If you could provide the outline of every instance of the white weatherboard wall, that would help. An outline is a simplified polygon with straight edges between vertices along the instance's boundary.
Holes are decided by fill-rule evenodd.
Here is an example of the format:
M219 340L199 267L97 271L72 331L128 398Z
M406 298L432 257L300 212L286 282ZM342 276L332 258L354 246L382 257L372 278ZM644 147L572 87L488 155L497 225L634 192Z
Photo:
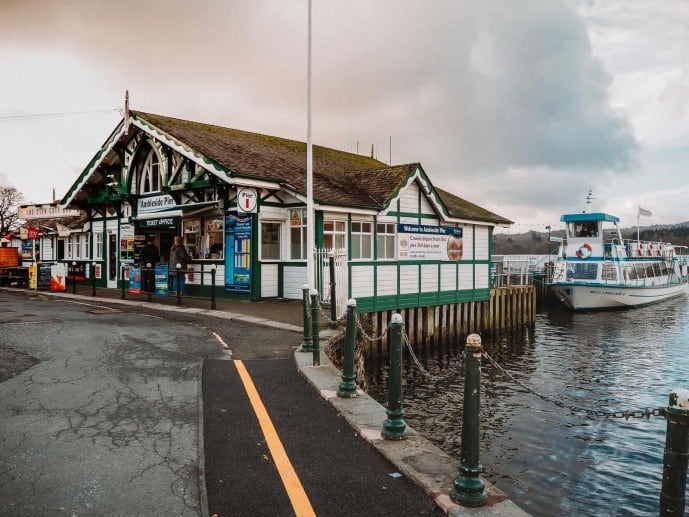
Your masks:
M261 290L260 297L278 297L278 264L270 264L261 264Z
M476 283L475 287L478 289L484 289L489 287L489 264L476 264Z
M475 260L489 260L489 231L487 227L476 226L475 229Z
M305 267L285 267L283 271L283 297L289 299L302 299L303 297L302 287L306 282L307 275Z
M397 295L397 266L380 266L377 270L377 293L379 296L384 295Z
M351 289L352 297L356 299L358 297L370 297L374 295L374 285L373 266L353 266L351 269Z
M473 264L459 264L459 290L473 289Z
M463 239L462 237L463 244L463 254L462 258L465 260L473 260L474 242L474 226L463 226Z
M399 196L400 205L399 210L402 212L417 213L419 208L419 199L420 191L418 185L414 182L400 191Z
M400 294L410 294L418 292L419 272L419 266L415 265L410 265L406 266L402 265L400 268Z
M457 266L454 264L441 264L441 280L440 291L452 291L457 289Z
M436 292L438 289L438 266L435 264L423 264L421 267L421 292Z

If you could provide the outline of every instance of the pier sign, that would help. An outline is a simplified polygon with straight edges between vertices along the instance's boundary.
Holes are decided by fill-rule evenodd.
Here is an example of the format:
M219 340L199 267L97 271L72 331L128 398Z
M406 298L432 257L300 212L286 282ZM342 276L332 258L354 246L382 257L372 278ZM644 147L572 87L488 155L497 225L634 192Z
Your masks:
M461 260L463 253L463 229L455 227L409 224L402 223L397 225L398 239L398 260L431 260L452 261Z

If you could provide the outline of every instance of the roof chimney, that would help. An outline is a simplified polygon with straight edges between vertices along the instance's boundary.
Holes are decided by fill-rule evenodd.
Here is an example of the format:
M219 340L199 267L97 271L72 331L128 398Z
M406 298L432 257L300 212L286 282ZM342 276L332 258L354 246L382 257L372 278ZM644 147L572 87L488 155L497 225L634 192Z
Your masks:
M125 95L124 121L125 125L125 130L128 131L130 123L129 99L129 94L127 89Z

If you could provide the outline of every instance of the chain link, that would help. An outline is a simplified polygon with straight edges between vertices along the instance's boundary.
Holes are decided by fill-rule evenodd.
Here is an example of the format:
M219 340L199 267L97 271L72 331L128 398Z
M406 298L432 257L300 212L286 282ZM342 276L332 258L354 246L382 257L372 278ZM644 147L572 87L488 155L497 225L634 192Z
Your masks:
M369 336L364 329L359 318L358 312L356 315L356 320L358 328L361 333L365 339L369 340L370 342L374 343L383 339L387 335L388 329L387 327L384 332L379 336L375 337Z
M528 392L558 407L578 413L584 413L590 418L623 418L627 420L630 418L643 418L650 419L651 416L665 416L665 409L661 407L655 408L646 408L639 410L613 411L595 410L574 405L568 405L561 401L554 398L537 392L517 379L506 370L485 351L481 356L485 358L505 376Z
M322 305L319 300L318 304L318 308L326 323L330 325L334 325L338 324L346 319L347 315L346 313L342 316L336 320L332 320L329 316L324 309Z

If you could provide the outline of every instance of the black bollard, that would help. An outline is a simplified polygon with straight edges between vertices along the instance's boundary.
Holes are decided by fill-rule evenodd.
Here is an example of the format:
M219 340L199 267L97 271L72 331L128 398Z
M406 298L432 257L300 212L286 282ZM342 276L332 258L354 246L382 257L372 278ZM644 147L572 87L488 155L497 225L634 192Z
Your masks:
M470 507L482 506L486 500L485 484L480 475L482 468L479 462L479 422L481 375L480 369L482 350L481 337L476 334L467 335L465 351L465 376L461 448L459 470L460 474L454 481L454 486L450 494L452 499L460 504Z
M96 265L94 261L91 265L92 286L92 296L95 297L96 295L96 277L95 273Z
M77 283L76 276L76 263L74 260L72 263L72 281L73 279L72 288L72 293L76 295L77 290L76 281Z
M343 371L341 377L341 381L338 388L337 396L343 398L352 398L357 396L356 375L354 369L357 328L356 317L356 300L349 299L347 309L347 324L346 328L344 358Z
M303 300L303 316L304 334L300 349L303 352L308 352L312 351L313 345L312 333L311 316L309 297L309 288L308 284L302 284Z
M215 311L216 307L215 289L216 281L216 268L214 264L211 269L211 294L210 309Z
M313 345L312 346L313 359L312 366L320 366L320 335L319 308L318 293L316 289L312 289L310 295L311 320L312 336Z
M121 270L121 299L124 300L126 296L125 293L125 277L126 265L122 263Z
M669 406L664 410L667 421L666 442L663 460L663 472L662 489L660 499L660 516L680 517L684 515L687 475L687 469L689 457L689 390L675 390L669 395Z
M177 297L177 305L181 305L181 277L182 273L181 268L181 264L177 263L176 266L177 291L176 293Z

